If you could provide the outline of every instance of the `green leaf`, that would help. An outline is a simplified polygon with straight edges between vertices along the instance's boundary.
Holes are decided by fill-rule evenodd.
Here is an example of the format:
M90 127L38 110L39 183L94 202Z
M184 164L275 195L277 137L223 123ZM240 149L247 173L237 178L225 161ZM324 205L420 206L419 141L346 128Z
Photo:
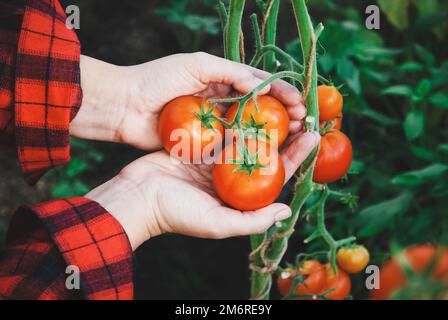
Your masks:
M83 195L87 193L90 190L88 186L82 182L78 180L77 180L73 182L69 181L63 181L59 183L53 188L52 192L51 192L53 197L59 198L63 198Z
M437 149L444 153L448 153L448 144L440 144Z
M419 63L414 61L409 61L404 63L398 67L398 70L402 72L416 72L421 71L423 70L423 66Z
M420 15L425 15L436 12L438 11L440 6L438 0L427 0L421 1L423 0L414 0L414 4L419 12Z
M355 160L355 158L352 162L348 172L348 174L357 174L361 173L365 170L365 166L363 162L359 160Z
M361 110L361 114L366 117L371 119L377 122L383 126L390 126L399 125L401 124L399 120L389 117L385 115L370 108L366 108L366 109Z
M401 49L392 48L376 47L362 47L364 48L360 48L360 52L364 54L366 54L374 56L394 56L399 54L403 52L403 50Z
M445 173L448 169L448 165L437 163L432 165L431 165L422 169L408 172L400 174L394 177L391 182L394 184L406 186L416 186L420 185L429 181L435 181L439 180L441 175Z
M431 150L413 145L411 145L410 148L412 152L415 156L428 161L432 161L436 159L437 156L436 153Z
M386 84L389 80L390 78L390 74L383 71L378 71L368 68L363 68L362 71L362 73L371 78L382 84Z
M388 95L407 96L412 96L413 92L413 90L411 87L404 85L396 85L387 88L381 91L380 94L384 95Z
M421 97L423 98L427 96L431 90L432 86L430 80L426 79L422 79L419 83L416 88L416 94Z
M335 61L329 53L326 53L321 56L319 56L318 63L319 61L320 68L324 74L331 72L334 67L335 63Z
M386 16L389 22L399 30L403 30L407 28L409 24L408 13L408 8L410 1L408 0L392 0L394 1L386 0L378 0L378 3L382 11Z
M77 158L73 158L70 163L69 163L65 172L68 177L73 177L78 175L88 169L88 163L85 161L81 159Z
M423 61L424 61L427 66L432 67L435 63L435 58L433 54L425 48L418 44L415 45L415 50L418 57Z
M416 139L421 136L424 132L425 122L425 114L423 110L419 109L411 109L413 110L409 111L407 115L403 124L404 131L407 139L410 141L412 141Z
M359 71L358 69L350 59L341 59L337 65L337 71L340 76L345 80L349 88L353 90L355 94L359 95L361 92L361 87L359 75Z
M387 228L395 217L407 211L413 197L411 192L404 192L397 197L365 208L359 213L356 222L361 228L357 235L361 237L367 237L375 235Z
M434 94L429 97L429 102L433 105L443 109L448 109L448 95L446 95L440 92Z

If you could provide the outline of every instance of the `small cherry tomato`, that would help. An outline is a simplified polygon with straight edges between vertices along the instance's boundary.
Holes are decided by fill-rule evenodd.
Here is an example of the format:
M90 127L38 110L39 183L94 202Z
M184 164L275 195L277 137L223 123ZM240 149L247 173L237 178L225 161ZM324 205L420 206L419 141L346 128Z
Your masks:
M318 88L318 96L319 118L320 121L329 121L335 119L342 110L343 104L343 98L335 86L320 85Z
M337 262L339 266L343 270L348 273L356 273L362 271L367 265L369 261L370 256L368 250L363 246L356 246L354 247L344 247L339 249L337 253Z
M299 269L299 273L303 279L303 283L298 284L296 288L295 294L305 294L309 295L318 294L323 287L325 283L325 268L319 261L315 260L306 260ZM288 268L277 278L277 284L279 291L282 296L286 296L289 292L293 284L293 280L297 274L296 270ZM297 300L309 299L311 298L297 298Z
M338 130L331 130L322 137L313 176L313 181L319 183L328 183L336 181L346 174L350 167L352 159L352 146L350 140L345 134Z
M251 129L256 133L260 130L265 130L265 133L271 138L273 137L271 130L277 130L277 136L278 142L277 146L281 146L287 138L289 129L289 123L290 121L288 113L285 107L276 99L269 95L257 96L257 100L258 112L252 99L247 102L242 113L242 123L245 128ZM229 109L226 114L227 121L233 121L238 111L239 104L235 102ZM271 139L268 139L271 145L275 145Z
M350 293L351 287L351 282L348 274L338 267L337 276L334 272L330 264L325 264L326 278L326 282L323 288L320 292L320 295L329 290L332 289L334 290L330 292L325 297L335 300L342 300L348 297Z
M221 112L201 97L195 96L182 96L171 101L165 105L160 115L158 126L159 132L164 147L169 153L178 143L182 143L186 135L189 141L189 155L183 155L184 149L180 149L176 156L182 158L186 156L193 160L201 159L205 148L211 150L221 145L223 139L224 127L220 122L210 116L222 117ZM174 138L172 135L177 129L181 129L185 136Z
M214 164L213 171L213 183L218 196L228 205L243 211L260 209L274 202L281 192L285 178L285 171L282 159L275 148L271 147L267 142L253 139L247 139L246 144L251 161L245 161L241 144L237 143L230 144L224 148L219 157L220 161Z
M438 249L441 250L440 254L432 272L431 278L433 281L444 282L448 285L448 248L437 248L436 246L428 244L418 245L406 248L402 253L398 255L403 255L411 267L413 272L420 274L426 271L430 266ZM407 285L408 279L397 257L393 257L380 268L380 289L373 289L372 296L373 299L380 300L392 298L394 294Z

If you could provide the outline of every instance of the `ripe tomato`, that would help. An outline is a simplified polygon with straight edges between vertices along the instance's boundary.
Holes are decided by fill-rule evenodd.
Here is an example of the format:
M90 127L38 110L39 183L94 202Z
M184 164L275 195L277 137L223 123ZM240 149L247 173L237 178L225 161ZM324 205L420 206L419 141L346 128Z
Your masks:
M318 88L318 96L319 118L320 121L329 121L335 119L342 110L343 104L343 98L335 86L320 85Z
M297 273L295 269L290 268L286 268L288 269L283 270L281 274L277 277L277 287L279 292L283 297L287 295L289 292L291 288L293 281L293 280Z
M245 163L241 164L237 164L234 162L242 162L243 158L240 143L235 143L227 145L219 156L219 162L215 163L213 170L213 181L215 189L219 197L227 204L239 210L255 210L266 206L274 202L281 192L284 183L285 175L285 170L282 160L277 151L266 142L253 139L248 139L246 143L249 153L253 159L252 164Z
M339 266L343 270L348 273L356 273L362 271L367 265L369 261L370 256L368 250L363 246L356 246L354 247L344 247L339 249L337 253L337 262Z
M342 300L348 297L350 293L351 287L351 282L349 277L347 273L345 273L342 269L338 268L338 272L336 276L329 262L325 266L326 278L326 282L320 293L321 294L331 289L335 289L327 294L326 297L335 300Z
M272 138L271 130L276 129L277 131L278 146L282 146L288 135L290 118L287 111L283 105L276 99L271 96L264 95L257 97L258 112L256 109L252 99L247 102L242 114L243 127L248 127L257 130L263 129L268 136ZM233 121L238 110L239 104L235 102L229 109L226 114L227 121ZM270 140L271 145L275 144Z
M209 118L205 115L201 122L200 115L209 112L217 117L222 117L220 111L215 107L211 113L210 111L213 106L201 97L193 96L183 96L175 99L166 104L160 115L158 127L163 146L169 153L174 146L183 141L171 136L176 129L183 129L189 140L189 155L184 155L182 149L175 155L182 158L186 156L193 160L201 159L203 150L207 147L210 150L218 146L222 143L224 128L220 122Z
M408 280L406 275L401 265L396 257L393 257L381 267L380 276L380 289L376 289L373 291L372 298L378 300L391 298L397 291L405 286ZM430 266L437 249L434 245L424 244L426 245L418 245L406 248L403 253L413 271L418 274L424 272ZM443 248L432 274L433 281L444 281L448 284L448 248Z
M304 279L303 283L297 285L295 293L298 294L310 294L308 295L317 294L322 289L325 283L325 268L319 261L315 260L306 260L299 269L300 274ZM279 291L282 296L286 296L289 292L293 283L293 279L297 274L296 270L287 268L277 279L277 284ZM306 298L297 298L297 300L301 300Z
M352 159L352 146L350 140L345 134L338 130L332 130L323 136L320 143L320 147L317 158L313 177L313 181L319 183L328 183L333 182L339 179L347 173L350 167Z
M335 129L340 130L342 126L343 114L341 111L336 117L335 119L327 121L320 121L320 128L330 127L332 124L332 129Z

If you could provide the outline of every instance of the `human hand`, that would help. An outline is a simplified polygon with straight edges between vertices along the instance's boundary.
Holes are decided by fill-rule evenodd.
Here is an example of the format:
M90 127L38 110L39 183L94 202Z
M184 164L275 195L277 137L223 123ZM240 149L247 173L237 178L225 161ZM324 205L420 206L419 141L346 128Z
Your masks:
M172 160L167 152L159 151L140 158L123 169L116 177L88 193L87 197L99 203L114 216L122 225L129 238L134 250L146 240L164 233L178 233L195 237L219 239L234 236L262 233L274 223L288 218L291 214L290 208L286 204L276 203L255 211L243 212L226 207L219 199L214 192L211 176L212 165L203 165L183 164ZM285 184L310 153L318 144L320 137L319 133L305 132L299 132L289 137L281 152L285 168Z
M126 143L145 150L155 150L161 148L161 142L157 129L158 115L166 103L179 96L199 94L207 98L214 97L222 97L238 94L245 94L269 77L269 73L204 53L172 55L143 64L129 67L120 67L84 56L81 57L81 83L83 91L83 100L81 108L69 127L72 135L81 138ZM268 93L280 100L287 109L291 119L290 126L290 135L300 131L306 112L300 93L295 87L282 80L276 80L259 94Z

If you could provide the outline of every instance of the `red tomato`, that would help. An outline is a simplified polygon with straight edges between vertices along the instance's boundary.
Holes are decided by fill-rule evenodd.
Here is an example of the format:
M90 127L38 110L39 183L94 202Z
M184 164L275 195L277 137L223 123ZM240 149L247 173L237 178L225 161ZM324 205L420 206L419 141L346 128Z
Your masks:
M242 114L243 127L246 122L246 127L250 127L256 129L263 129L268 136L272 138L273 136L271 130L275 129L278 130L278 146L282 146L288 135L290 118L287 111L283 105L276 99L271 96L265 95L257 97L258 112L256 109L252 99L247 102ZM231 106L227 112L226 117L229 121L233 121L238 110L239 104L236 103ZM271 139L270 144L275 145ZM252 123L254 119L255 123Z
M313 181L319 183L328 183L336 181L346 174L350 167L352 159L352 146L350 140L345 134L338 130L332 130L323 136L320 143L320 147L317 158L313 177Z
M255 210L266 206L274 202L281 192L285 178L285 171L282 160L277 151L265 142L253 139L245 140L251 157L255 157L258 152L258 158L251 164L236 164L231 162L236 161L242 161L243 158L239 151L241 147L239 143L231 144L224 148L220 156L220 163L215 164L213 170L213 181L215 189L218 195L226 204L240 210ZM260 165L264 167L256 167Z
M391 298L393 294L406 285L407 281L406 275L402 267L396 257L393 257L381 267L380 276L380 289L375 289L372 294L372 298L379 300ZM415 273L422 273L429 267L436 252L437 248L432 245L427 244L423 245L418 245L407 248L404 251L404 255ZM432 275L433 280L446 281L448 285L448 249L443 248L442 253L438 260Z
M339 266L343 270L348 273L356 273L362 271L367 265L369 261L370 256L368 250L363 246L356 246L354 247L343 247L338 250L337 255L337 262Z
M221 145L223 137L224 129L223 125L218 121L204 117L201 122L199 116L202 112L201 107L203 103L205 112L209 111L213 106L201 97L193 96L183 96L175 99L166 104L160 115L158 127L163 146L169 152L182 140L171 137L172 133L177 129L183 129L189 140L190 152L189 156L190 160L194 160L201 159L202 153L206 147L210 150ZM217 117L222 117L220 111L215 107L212 112ZM184 158L183 149L175 155Z
M339 92L336 87L332 86L320 85L318 88L318 96L319 118L320 121L329 121L335 119L342 110L343 104L343 97Z
M336 276L334 272L329 263L325 264L326 278L326 282L323 288L319 293L322 294L331 289L335 289L327 294L326 297L335 300L342 300L348 297L350 293L351 287L351 282L349 277L347 273L345 273L342 269L338 268L338 272Z
M303 283L297 285L295 293L298 294L305 294L310 295L317 294L323 287L325 283L325 268L319 261L315 260L306 260L299 269L299 273L304 279ZM293 283L293 280L297 273L295 269L286 269L277 279L277 284L279 291L282 295L282 296L286 296L289 292ZM297 298L297 300L310 299L308 298Z
M341 111L336 117L335 119L327 121L320 121L320 128L324 128L327 126L333 128L331 129L335 129L340 130L342 126L343 114ZM328 126L327 124L328 122Z

